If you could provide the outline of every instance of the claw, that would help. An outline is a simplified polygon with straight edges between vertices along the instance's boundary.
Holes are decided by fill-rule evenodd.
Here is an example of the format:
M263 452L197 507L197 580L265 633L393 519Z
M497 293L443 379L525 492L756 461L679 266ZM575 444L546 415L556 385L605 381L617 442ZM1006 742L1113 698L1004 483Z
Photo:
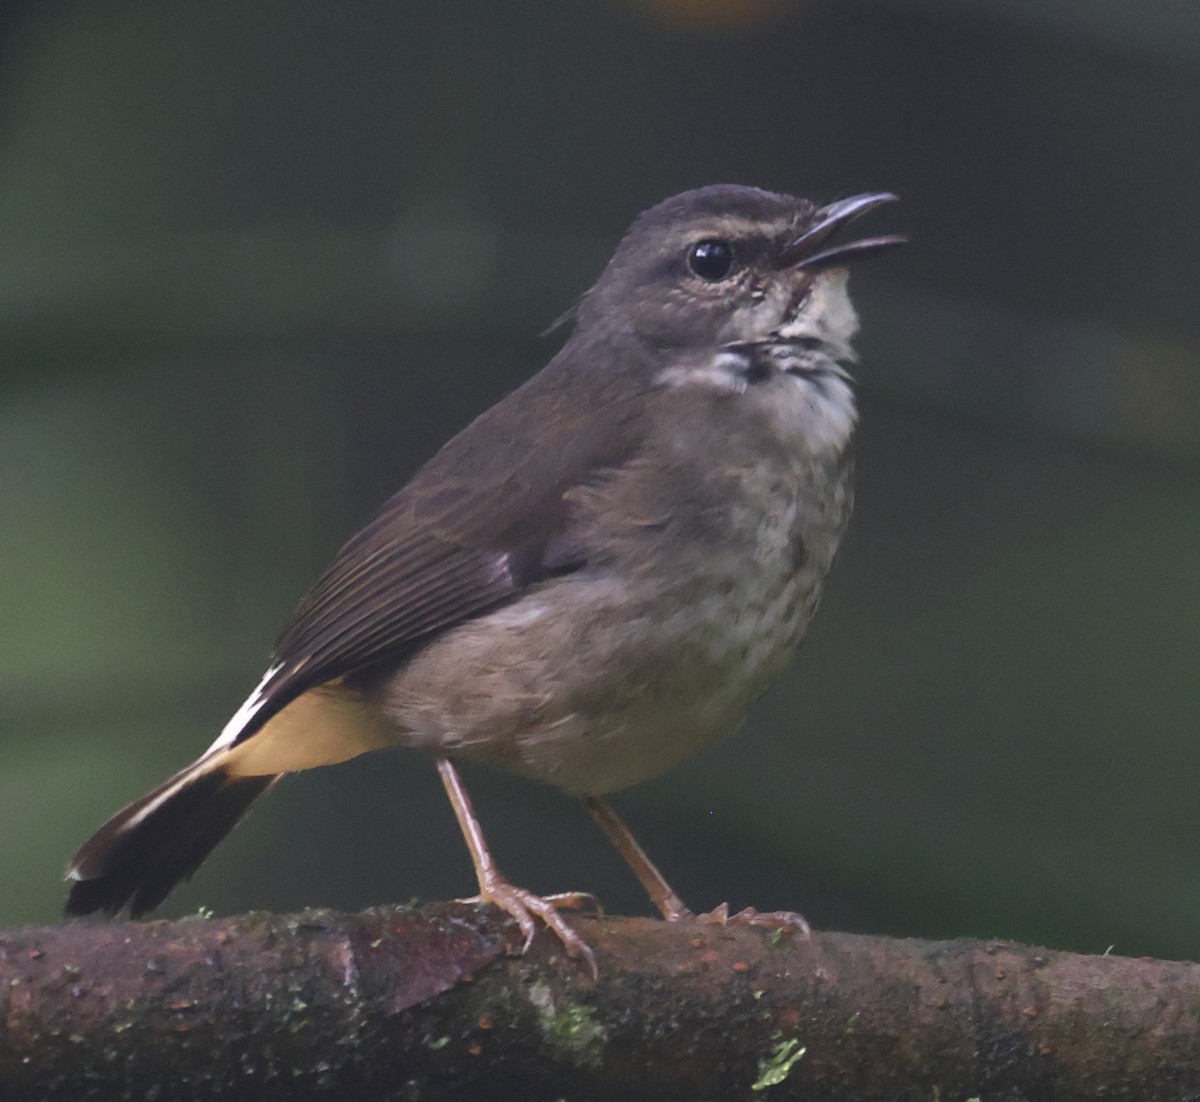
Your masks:
M584 892L565 892L542 897L499 878L493 878L481 894L458 902L475 904L490 903L511 917L517 924L525 939L521 951L522 955L528 951L536 935L537 927L535 916L560 940L569 956L586 960L595 980L599 978L598 967L593 950L567 923L557 909L561 907L576 910L592 905L598 913L602 913L599 902L593 894Z
M545 901L551 903L557 909L567 909L575 911L587 911L597 918L604 915L603 905L597 896L589 892L572 891L552 894L542 897Z
M723 902L709 913L691 917L696 921L703 923L723 926L734 925L743 925L787 932L798 932L805 938L811 937L811 929L806 919L799 913L786 911L780 912L760 912L752 907L748 907L730 916L728 904Z

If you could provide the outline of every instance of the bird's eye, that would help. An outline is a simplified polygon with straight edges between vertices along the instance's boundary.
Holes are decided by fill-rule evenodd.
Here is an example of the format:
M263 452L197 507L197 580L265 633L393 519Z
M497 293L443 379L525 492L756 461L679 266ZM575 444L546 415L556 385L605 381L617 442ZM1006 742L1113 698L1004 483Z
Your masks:
M726 240L711 238L699 241L689 248L687 258L689 268L698 277L709 282L716 282L728 277L734 265L734 256L732 247Z

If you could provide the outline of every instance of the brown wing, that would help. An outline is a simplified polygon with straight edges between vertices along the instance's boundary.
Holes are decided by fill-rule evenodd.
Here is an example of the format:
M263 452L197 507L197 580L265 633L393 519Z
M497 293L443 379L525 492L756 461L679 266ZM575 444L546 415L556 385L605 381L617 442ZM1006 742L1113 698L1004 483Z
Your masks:
M554 395L527 385L481 417L451 442L348 543L303 601L277 644L272 670L252 699L245 723L227 745L240 743L301 693L340 677L353 685L401 662L442 631L513 600L536 582L585 566L586 554L572 543L566 494L572 489L625 462L633 453L636 436L630 416L599 417L577 393L571 405L583 414L558 421L558 432L547 432L546 418Z

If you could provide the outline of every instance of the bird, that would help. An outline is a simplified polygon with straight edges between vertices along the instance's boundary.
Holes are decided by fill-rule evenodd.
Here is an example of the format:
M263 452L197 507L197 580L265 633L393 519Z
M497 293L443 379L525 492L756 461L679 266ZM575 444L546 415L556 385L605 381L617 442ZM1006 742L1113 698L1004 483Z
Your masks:
M549 364L455 435L345 544L302 601L279 638L261 680L204 754L105 822L77 851L67 867L66 915L148 913L194 872L255 801L287 774L397 746L431 758L452 805L475 869L479 896L515 919L528 950L541 923L595 970L595 954L560 912L591 901L584 891L541 896L513 884L498 870L456 764L476 761L580 796L666 920L725 920L808 929L799 914L715 911L700 917L685 906L604 797L662 773L740 726L748 708L787 665L813 616L852 508L852 442L857 416L850 373L858 319L847 293L847 264L905 243L898 233L838 241L839 230L897 198L887 191L855 195L826 204L741 185L716 184L684 192L647 209L633 222L595 283L568 314L569 334Z

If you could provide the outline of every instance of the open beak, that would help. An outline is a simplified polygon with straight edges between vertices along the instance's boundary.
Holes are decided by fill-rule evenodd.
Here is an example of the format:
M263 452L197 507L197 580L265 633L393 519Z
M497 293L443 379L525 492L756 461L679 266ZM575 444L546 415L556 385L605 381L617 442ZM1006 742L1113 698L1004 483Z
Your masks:
M829 238L840 228L881 206L899 200L896 195L889 193L868 193L840 200L818 210L811 225L798 237L786 246L779 258L779 268L793 268L812 273L840 265L854 258L870 256L907 243L908 238L902 235L884 235L823 247Z

